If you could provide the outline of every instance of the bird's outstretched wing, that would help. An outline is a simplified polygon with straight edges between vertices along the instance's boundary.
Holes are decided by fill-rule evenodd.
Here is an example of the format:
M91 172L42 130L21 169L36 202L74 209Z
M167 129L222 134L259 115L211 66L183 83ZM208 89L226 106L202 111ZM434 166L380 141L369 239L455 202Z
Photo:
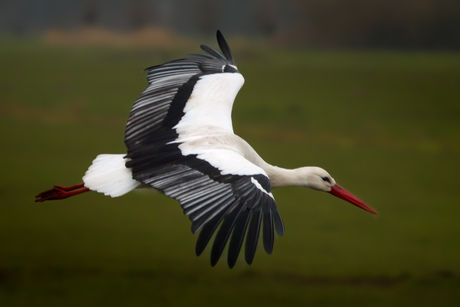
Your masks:
M158 146L154 144L143 152L139 151L129 157L133 159L126 166L132 168L134 178L161 191L166 195L179 201L184 213L192 220L192 233L200 232L196 246L196 254L200 255L219 226L211 251L211 264L215 265L219 259L228 240L231 235L228 251L228 267L234 267L246 234L245 257L247 263L252 263L256 249L261 227L263 223L263 244L266 251L269 255L273 251L274 235L274 229L281 237L284 232L284 226L270 191L270 184L265 172L254 165L235 152L227 150L211 150L204 154L193 154L183 155L180 148L183 143L171 143L164 146Z
M261 227L263 227L263 241L265 250L270 254L273 248L274 231L283 236L284 227L271 192L269 179L264 171L230 148L208 147L196 147L193 142L215 132L232 134L231 111L234 99L244 81L235 65L228 46L219 31L217 37L224 56L206 45L201 47L210 55L198 55L191 58L177 60L150 68L148 74L149 86L133 106L126 129L125 142L128 150L126 166L132 169L133 178L156 189L160 190L166 195L179 201L185 213L192 220L192 233L200 232L196 247L197 256L201 254L213 235L217 231L211 253L211 264L216 265L229 239L228 263L231 268L235 264L245 237L245 258L248 263L252 263L256 249Z
M179 59L146 69L148 72L147 77L149 85L135 102L131 110L125 132L125 144L129 150L134 145L156 136L157 132L167 129L171 129L181 121L187 109L195 108L201 104L201 108L214 115L219 112L225 118L224 122L231 125L231 111L234 98L244 82L243 78L237 70L228 46L219 30L216 35L226 58L210 47L204 45L200 46L210 55L196 55L189 58ZM227 104L222 108L221 104L215 102L216 98L227 100ZM209 88L208 94L214 94L215 97L204 97ZM221 88L212 90L208 87L217 85ZM203 114L201 118L206 119L207 114ZM199 98L190 101L194 97ZM194 121L200 123L199 119Z

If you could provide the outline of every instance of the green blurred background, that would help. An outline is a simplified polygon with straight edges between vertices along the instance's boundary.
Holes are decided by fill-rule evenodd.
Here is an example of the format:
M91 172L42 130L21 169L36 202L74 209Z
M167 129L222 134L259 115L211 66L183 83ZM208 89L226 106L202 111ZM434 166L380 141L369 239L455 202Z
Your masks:
M460 302L459 192L457 175L459 171L460 55L452 37L437 44L425 40L417 46L401 46L381 39L378 47L329 39L323 43L316 35L305 36L302 42L279 38L298 37L300 26L289 28L284 18L272 18L266 27L253 26L247 35L224 17L223 28L217 18L185 31L182 23L172 20L168 27L145 23L133 30L100 25L85 14L83 25L71 27L56 23L35 32L0 25L3 34L0 43L0 130L2 134L0 186L0 306L211 306L434 306L458 306ZM327 194L298 188L286 188L273 191L287 228L285 237L275 239L275 251L270 257L259 248L253 266L247 266L241 258L231 271L222 259L214 269L209 264L209 248L199 258L194 255L195 236L190 233L190 224L175 201L152 191L136 191L115 200L93 192L63 201L34 204L34 195L57 184L68 185L81 182L81 177L97 153L125 153L123 142L124 127L131 105L146 85L143 68L199 51L198 44L204 42L216 47L214 39L215 28L227 29L238 67L247 80L236 101L233 113L235 132L250 142L269 163L286 167L316 165L326 168L338 182L377 210L380 215L374 216ZM334 16L336 0L322 5L315 1L306 1L306 7L329 17L330 25L338 25ZM430 24L418 22L421 8L408 0L401 15L426 32ZM351 1L359 7L383 13L371 20L399 20L363 2ZM295 1L282 2L270 1L275 8L296 11ZM356 15L340 20L339 25L356 25ZM318 23L301 24L321 33ZM241 3L232 5L232 13L245 6ZM103 11L105 1L86 1L99 4L98 9ZM404 33L404 24L397 23L393 28ZM197 1L196 6L206 4L212 8L213 2Z

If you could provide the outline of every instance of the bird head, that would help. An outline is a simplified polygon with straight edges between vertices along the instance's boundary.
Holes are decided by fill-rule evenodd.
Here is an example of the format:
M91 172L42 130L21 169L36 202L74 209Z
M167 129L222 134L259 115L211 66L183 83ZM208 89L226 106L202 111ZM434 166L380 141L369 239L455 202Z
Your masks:
M330 192L332 187L336 184L335 180L332 177L328 172L323 169L319 167L304 167L304 180L306 180L306 187L314 190L321 191Z
M305 168L305 172L304 179L306 179L306 183L305 186L314 190L327 192L352 204L364 210L377 215L377 212L358 198L344 188L337 184L336 182L328 172L321 168L317 167L309 167Z

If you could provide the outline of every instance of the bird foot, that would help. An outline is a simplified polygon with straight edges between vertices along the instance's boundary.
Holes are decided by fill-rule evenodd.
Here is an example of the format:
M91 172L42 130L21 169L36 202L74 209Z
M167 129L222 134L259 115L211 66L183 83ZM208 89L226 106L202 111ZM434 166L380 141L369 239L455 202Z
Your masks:
M63 199L76 195L90 191L89 190L89 188L85 188L83 183L75 185L63 187L65 186L55 186L51 189L45 191L35 196L36 197L35 202L41 202L51 200L56 200Z

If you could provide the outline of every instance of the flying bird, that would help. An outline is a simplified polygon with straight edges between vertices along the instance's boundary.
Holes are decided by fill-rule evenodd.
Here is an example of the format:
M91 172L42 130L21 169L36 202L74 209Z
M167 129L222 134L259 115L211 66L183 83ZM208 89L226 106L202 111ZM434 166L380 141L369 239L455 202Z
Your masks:
M275 232L282 237L284 233L284 225L272 193L273 187L296 186L327 192L373 214L377 212L338 184L324 169L317 167L303 167L295 169L287 169L271 165L263 160L255 150L242 138L234 134L231 117L234 100L244 82L244 78L237 68L229 47L221 32L217 30L217 41L222 54L207 45L201 45L201 49L207 53L194 55L147 68L148 86L135 102L130 113L125 132L126 154L102 154L97 156L83 177L83 183L71 186L56 186L37 195L35 202L63 199L90 191L95 191L113 197L121 196L137 188L148 186L157 190L179 202L184 212L192 222L191 229L193 233L199 232L195 253L200 256L215 233L211 251L211 266L216 265L228 241L228 265L231 269L235 265L244 241L245 260L250 265L253 261L261 232L264 250L270 255L273 251Z

